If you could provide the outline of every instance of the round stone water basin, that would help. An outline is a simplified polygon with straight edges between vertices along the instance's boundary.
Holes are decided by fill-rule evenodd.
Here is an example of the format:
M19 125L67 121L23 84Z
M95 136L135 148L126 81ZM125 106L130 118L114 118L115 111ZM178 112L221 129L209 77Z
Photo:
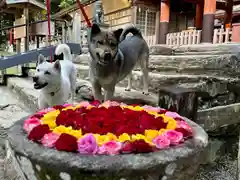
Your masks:
M194 133L194 137L186 141L181 145L156 152L144 154L134 154L110 156L102 155L83 155L74 153L62 152L44 147L36 143L29 141L25 132L23 129L23 125L25 118L23 118L11 127L8 132L8 150L14 158L21 168L22 174L28 180L108 180L190 180L194 179L199 166L202 162L208 142L208 136L200 126L193 122L187 119L184 119L192 126Z

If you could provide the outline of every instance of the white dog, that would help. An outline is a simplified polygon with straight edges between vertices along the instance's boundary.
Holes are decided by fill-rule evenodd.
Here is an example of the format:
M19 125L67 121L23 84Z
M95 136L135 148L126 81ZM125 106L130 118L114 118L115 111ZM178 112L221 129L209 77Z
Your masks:
M39 109L50 107L56 105L60 105L66 103L71 94L72 102L73 104L76 82L76 68L72 61L72 57L71 53L70 48L67 44L61 44L56 47L55 54L58 55L63 54L63 60L57 60L56 62L52 63L45 61L44 56L40 54L38 58L38 63L35 74L33 77L34 87L36 89L40 89L40 95L39 93L38 103Z

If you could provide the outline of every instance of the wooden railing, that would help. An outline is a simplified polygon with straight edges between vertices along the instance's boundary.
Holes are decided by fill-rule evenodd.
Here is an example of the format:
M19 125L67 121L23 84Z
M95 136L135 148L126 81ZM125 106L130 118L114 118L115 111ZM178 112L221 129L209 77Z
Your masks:
M156 44L156 36L154 35L150 36L144 36L145 41L147 42L148 46L151 46Z
M188 31L184 31L175 33L171 33L167 34L166 43L168 45L174 45L178 46L183 45L187 45L198 44L200 43L201 35L201 30L190 30Z
M232 42L231 41L232 36L232 32L231 28L226 28L225 31L222 27L221 29L214 29L214 31L213 44L224 43Z

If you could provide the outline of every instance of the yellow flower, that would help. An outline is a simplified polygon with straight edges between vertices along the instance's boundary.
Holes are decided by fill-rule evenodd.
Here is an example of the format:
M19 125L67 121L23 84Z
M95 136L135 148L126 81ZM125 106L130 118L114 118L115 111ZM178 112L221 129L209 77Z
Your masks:
M159 115L162 117L165 123L166 123L173 120L176 121L171 117L167 116L164 114Z
M159 131L155 130L145 130L145 135L148 140L151 141L156 137L159 135Z
M107 133L106 136L108 136L111 142L111 140L116 140L117 140L117 139L116 135L115 135L111 133Z
M59 110L55 110L50 112L49 112L42 117L41 120L42 121L51 121L49 120L54 121L55 121L57 116L61 113L60 112Z
M77 108L73 106L69 106L61 110L65 111L70 109L75 110Z
M86 108L89 109L96 107L95 106L90 105Z
M110 140L109 136L105 135L94 134L95 137L98 144L99 145L101 145L109 141L110 141Z
M137 135L132 135L132 141L141 140L143 140L147 143L151 145L153 145L152 141L150 141L150 140L146 138L147 137L141 134L135 134Z
M42 121L42 124L47 124L51 130L52 130L58 126L56 125L55 121Z
M176 121L177 120L175 120L171 118L171 119L168 120L168 123L166 129L171 130L177 129L176 128L177 124Z
M52 131L55 133L60 134L65 133L73 136L77 138L78 140L81 136L82 138L82 134L81 130L73 130L72 127L66 127L61 125L57 127Z
M138 106L126 106L126 108L127 108L134 111L140 111L144 110L142 107Z
M140 134L135 134L137 135L132 135L131 139L133 140L131 141L140 140L145 140L146 138L144 135Z
M160 129L159 131L159 135L162 135L168 130L164 129Z
M131 137L126 133L121 134L118 138L118 141L123 142L132 140L131 139Z
M53 129L57 126L55 122L56 118L59 114L60 112L59 110L55 110L55 111L48 112L48 113L44 115L41 119L41 123L43 124L47 124L51 130L52 129Z

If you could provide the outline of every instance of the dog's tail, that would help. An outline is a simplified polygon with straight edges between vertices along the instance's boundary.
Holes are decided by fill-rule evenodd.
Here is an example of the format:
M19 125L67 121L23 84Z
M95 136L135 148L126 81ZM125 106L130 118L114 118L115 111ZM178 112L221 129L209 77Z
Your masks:
M130 25L125 28L124 29L121 35L119 40L120 42L125 39L128 33L131 33L135 36L140 36L138 37L143 38L141 31L132 24Z
M68 60L72 61L72 57L70 47L66 44L60 44L56 47L55 52L55 54L58 55L63 54L63 60Z

